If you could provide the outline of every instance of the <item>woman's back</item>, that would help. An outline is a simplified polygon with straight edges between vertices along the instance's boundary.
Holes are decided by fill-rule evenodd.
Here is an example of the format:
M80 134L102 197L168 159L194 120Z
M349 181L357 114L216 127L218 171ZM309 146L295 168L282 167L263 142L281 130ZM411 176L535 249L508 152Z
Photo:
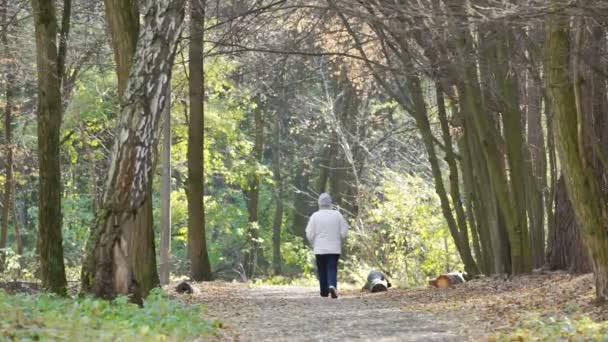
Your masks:
M306 230L307 236L313 247L315 254L341 254L342 243L346 236L348 228L348 225L342 215L338 211L329 209L321 209L313 214L310 219Z

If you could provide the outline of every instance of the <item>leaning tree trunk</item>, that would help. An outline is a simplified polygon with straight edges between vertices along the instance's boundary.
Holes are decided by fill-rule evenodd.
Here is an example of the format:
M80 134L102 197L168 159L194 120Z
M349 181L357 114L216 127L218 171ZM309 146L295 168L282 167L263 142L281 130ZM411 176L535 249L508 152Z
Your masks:
M408 76L409 90L414 102L414 108L413 115L423 140L427 153L433 176L436 192L440 199L443 214L447 221L449 230L454 240L458 252L463 262L466 272L472 275L479 274L479 269L473 257L469 241L467 227L466 219L463 215L458 217L459 221L455 220L443 181L442 172L436 152L435 153L434 139L424 99L420 80L414 76ZM456 205L462 205L459 200ZM459 223L465 225L459 227Z
M583 236L592 258L595 277L596 297L598 301L606 301L608 293L608 202L601 192L601 180L596 176L594 171L588 164L589 155L584 147L584 121L579 121L575 93L571 78L569 17L562 11L557 11L552 17L549 27L548 58L548 75L549 87L555 114L555 132L560 161L563 168L569 197L572 201L577 221L581 228Z
M204 139L203 76L203 36L204 2L193 0L190 7L191 14L190 29L189 62L190 77L189 82L190 104L190 115L187 158L188 162L188 188L187 192L188 206L188 253L191 265L191 276L195 281L212 280L212 276L206 241L204 206L203 198L204 192L204 170L203 157Z
M129 233L124 235L126 244L131 252L127 256L127 260L134 273L134 278L144 298L150 290L159 285L159 280L156 265L156 258L154 242L152 191L152 181L147 184L148 188L145 192L145 199L134 215L137 219L132 222L133 228ZM122 106L128 101L125 92L130 81L130 73L137 47L139 31L139 13L137 1L106 0L105 5L108 24L112 38L112 43L116 64L116 70L118 81L118 88ZM83 290L91 290L88 281L94 273L90 256L89 261L83 269Z
M153 172L154 156L159 138L159 120L169 101L167 97L177 41L181 33L184 14L184 0L162 1L148 1L142 28L121 107L115 143L109 168L108 177L101 207L97 214L95 232L95 245L92 262L94 269L88 270L93 294L103 298L114 298L117 294L131 295L134 302L140 303L156 273L155 260L143 260L140 256L149 255L155 257L153 235L140 231L152 229L151 215L146 214L151 208L143 209L147 205L152 205L149 201ZM144 241L133 243L135 237L141 238L146 237ZM151 263L155 264L153 268L145 266Z
M54 0L32 0L35 24L37 59L38 89L37 108L38 130L39 186L39 221L38 250L40 257L40 268L43 287L52 292L65 295L67 286L63 256L62 237L61 189L60 158L59 154L60 142L60 130L62 117L61 90L61 80L58 74L58 50L56 42L57 34L57 20L55 15Z

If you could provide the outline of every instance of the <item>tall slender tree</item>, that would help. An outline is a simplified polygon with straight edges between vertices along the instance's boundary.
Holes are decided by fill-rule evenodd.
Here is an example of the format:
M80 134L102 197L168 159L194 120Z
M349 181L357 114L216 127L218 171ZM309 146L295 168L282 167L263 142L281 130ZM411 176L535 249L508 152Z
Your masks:
M163 121L163 137L162 160L162 179L161 202L161 222L160 261L159 270L160 282L164 285L169 283L170 276L171 248L171 184L171 142L172 138L171 129L171 105L166 105ZM171 96L169 91L168 97L170 101Z
M6 175L4 187L4 192L0 231L0 271L4 270L4 253L2 250L7 247L7 242L9 226L9 218L11 206L13 206L11 193L14 181L13 170L13 159L12 134L14 97L15 79L15 62L11 55L8 37L9 24L8 15L9 4L8 0L3 0L0 9L0 30L0 41L2 45L2 51L5 62L3 74L6 82L5 91L4 126L5 132L4 151L6 158Z
M203 198L204 192L204 173L203 154L204 140L203 75L203 32L205 0L190 0L190 29L189 62L190 80L189 78L190 113L187 156L188 160L188 187L187 191L188 205L188 253L191 265L191 277L197 281L207 281L212 280L212 273L207 248L205 228L205 219Z
M32 0L34 16L36 37L38 87L37 108L38 130L39 184L39 222L38 249L41 265L41 276L44 289L60 294L66 294L66 288L67 284L64 265L62 240L61 183L60 158L59 154L60 140L60 130L62 118L61 88L61 75L63 75L65 56L67 49L63 47L67 38L71 5L70 0L65 0L62 24L60 35L62 41L59 49L57 42L58 25L55 13L54 0Z

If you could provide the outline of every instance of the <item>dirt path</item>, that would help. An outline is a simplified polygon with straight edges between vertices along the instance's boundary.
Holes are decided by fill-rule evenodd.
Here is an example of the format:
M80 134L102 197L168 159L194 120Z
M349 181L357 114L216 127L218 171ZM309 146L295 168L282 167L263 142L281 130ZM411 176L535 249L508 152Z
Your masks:
M225 325L220 331L218 340L249 341L428 341L463 341L467 339L458 335L459 324L443 321L429 314L409 311L398 302L383 294L355 294L345 295L336 300L318 297L316 289L305 287L277 286L246 287L228 284L223 286L216 285L215 289L201 288L199 297L207 304L207 317L219 320Z

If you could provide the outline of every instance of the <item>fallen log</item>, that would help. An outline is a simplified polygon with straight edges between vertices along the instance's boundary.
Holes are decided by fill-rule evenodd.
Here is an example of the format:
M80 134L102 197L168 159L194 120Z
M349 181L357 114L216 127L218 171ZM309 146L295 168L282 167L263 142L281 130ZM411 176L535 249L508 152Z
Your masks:
M428 282L431 287L440 288L448 288L458 284L465 283L466 274L459 272L450 272L452 273L443 274L439 276L435 279Z

